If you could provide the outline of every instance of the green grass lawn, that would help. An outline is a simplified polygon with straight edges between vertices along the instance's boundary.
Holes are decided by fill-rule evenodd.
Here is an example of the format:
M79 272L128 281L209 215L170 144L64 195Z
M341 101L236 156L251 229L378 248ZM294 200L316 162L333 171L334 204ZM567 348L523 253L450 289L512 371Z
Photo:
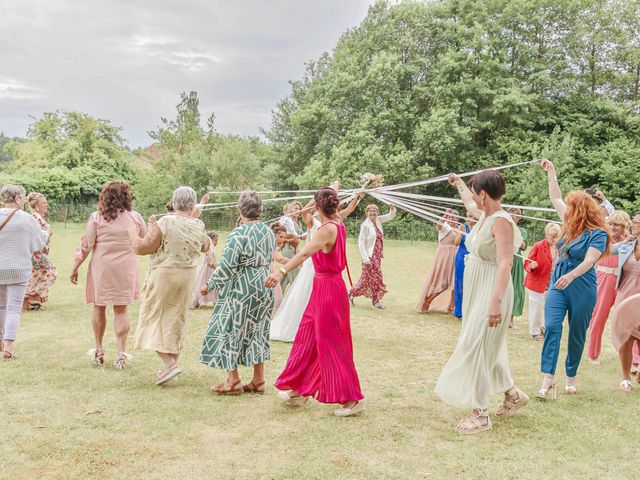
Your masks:
M458 338L459 324L446 315L418 315L414 310L421 284L434 252L434 244L386 241L383 271L389 290L384 311L374 310L365 299L358 299L352 313L355 358L368 408L363 416L345 419L332 416L334 407L311 402L300 410L279 405L272 386L265 396L213 397L208 388L224 379L225 373L197 363L202 337L211 309L189 312L189 344L182 357L183 375L163 388L154 386L154 377L161 364L153 352L133 351L134 359L123 373L110 366L116 351L111 314L105 339L109 365L103 369L93 368L84 353L94 345L90 319L91 307L84 304L84 276L76 287L68 279L81 225L55 225L51 256L60 273L44 312L25 312L16 345L19 361L0 363L0 479L62 478L127 479L281 478L356 479L391 478L602 479L634 478L639 472L633 457L640 447L639 392L624 397L617 389L620 378L617 359L606 330L600 367L584 362L578 375L580 394L572 397L560 393L557 401L544 404L533 401L514 418L494 421L493 431L470 438L457 435L451 427L467 412L444 405L433 393L434 385ZM531 394L539 387L539 344L530 339L525 317L518 322L522 329L508 333L512 373L518 385ZM272 384L284 365L291 345L273 342L271 360L267 365L267 381ZM357 249L354 241L349 244L349 259L354 278L360 273ZM134 333L139 303L130 309ZM244 379L249 379L249 369L243 369ZM563 382L562 363L558 371Z

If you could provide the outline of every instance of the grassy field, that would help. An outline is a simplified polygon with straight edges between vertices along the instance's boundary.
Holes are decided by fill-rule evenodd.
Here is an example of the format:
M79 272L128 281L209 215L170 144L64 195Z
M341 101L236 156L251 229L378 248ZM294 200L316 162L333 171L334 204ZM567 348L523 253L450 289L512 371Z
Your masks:
M183 478L371 479L384 478L544 479L548 478L603 479L634 478L639 472L633 457L639 449L640 429L639 392L626 396L617 391L619 376L616 357L606 330L601 366L583 363L579 375L580 394L573 397L560 394L557 401L544 404L533 401L514 418L495 422L493 431L471 438L458 436L451 427L465 412L444 405L433 393L434 384L457 339L460 325L446 315L419 315L413 311L421 283L434 252L434 245L388 241L385 245L384 273L389 290L384 311L375 311L365 299L358 300L352 315L355 357L369 410L360 417L343 419L332 416L333 407L310 402L304 409L285 408L277 402L273 386L264 397L216 398L209 393L209 386L224 380L224 373L198 364L198 354L210 309L191 311L189 319L189 342L181 363L185 374L162 389L152 382L160 363L153 352L133 351L134 359L125 372L92 367L84 353L93 346L89 306L84 304L84 278L79 286L70 285L68 277L81 226L56 224L51 256L60 274L45 311L24 313L16 347L20 360L0 363L0 479L69 478ZM512 373L519 386L531 393L539 386L539 344L531 340L523 317L520 330L508 333ZM267 381L273 382L284 365L291 345L274 342L267 370ZM110 315L106 347L110 366L116 350ZM357 250L352 242L348 251L354 277L359 274ZM131 308L134 332L139 304Z

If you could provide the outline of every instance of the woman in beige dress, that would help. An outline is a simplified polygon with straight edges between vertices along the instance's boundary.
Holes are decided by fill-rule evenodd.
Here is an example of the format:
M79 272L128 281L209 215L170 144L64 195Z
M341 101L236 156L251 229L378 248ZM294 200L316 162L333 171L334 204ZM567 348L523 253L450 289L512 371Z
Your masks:
M164 363L164 369L157 373L156 385L162 385L179 374L181 370L178 364L179 355L186 342L186 316L195 280L196 272L202 253L206 253L210 247L210 241L206 234L204 223L193 217L197 195L191 187L178 187L173 193L172 200L174 214L164 216L156 222L154 217L149 218L150 232L142 239L133 228L129 232L131 244L134 252L139 255L151 255L149 262L149 271L145 284L144 295L134 340L134 348L146 349L155 351Z
M513 307L514 294L511 273L513 255L521 241L520 233L510 216L502 209L500 201L506 190L505 180L498 170L487 170L478 174L472 179L472 192L458 176L450 175L449 183L456 186L468 211L479 220L467 238L466 243L469 253L466 261L463 292L463 320L459 339L453 354L444 368L434 390L442 400L454 406L472 409L472 413L457 424L456 430L462 434L473 434L492 429L492 424L487 412L491 394L504 393L503 401L495 413L497 417L505 417L513 414L528 402L528 396L514 385L509 368L506 340L506 334Z
M106 184L100 194L98 210L90 215L80 248L80 253L76 255L70 278L72 284L77 284L79 268L91 251L93 252L88 268L85 294L87 303L93 303L92 323L96 346L88 352L93 364L100 367L104 365L104 357L103 340L106 327L106 311L108 306L112 306L114 313L114 326L117 342L117 351L114 368L122 370L130 357L125 351L126 342L130 328L130 322L127 312L128 306L140 297L138 259L131 249L127 232L128 228L135 228L140 235L145 235L147 231L146 224L140 214L132 210L132 193L128 182L112 181Z
M449 222L453 222L457 219L452 214L454 210L448 209L436 225L439 244L435 254L434 261L426 276L416 309L420 313L426 313L431 309L436 309L449 313L453 312L453 296L455 261L458 246L461 238L451 226ZM442 300L438 300L438 306L431 304L435 299L442 295Z

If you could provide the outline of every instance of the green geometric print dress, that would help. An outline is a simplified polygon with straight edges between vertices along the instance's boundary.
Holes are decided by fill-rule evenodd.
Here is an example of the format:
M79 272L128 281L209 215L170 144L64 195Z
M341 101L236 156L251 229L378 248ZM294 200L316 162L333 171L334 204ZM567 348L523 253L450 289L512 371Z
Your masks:
M219 291L219 299L215 306L207 329L205 333L200 358L201 363L228 371L234 370L240 365L251 366L264 362L270 358L269 332L274 299L273 289L269 289L264 286L264 281L270 273L270 266L276 245L274 236L270 228L262 222L249 222L234 229L228 237L219 265L209 278L208 289Z

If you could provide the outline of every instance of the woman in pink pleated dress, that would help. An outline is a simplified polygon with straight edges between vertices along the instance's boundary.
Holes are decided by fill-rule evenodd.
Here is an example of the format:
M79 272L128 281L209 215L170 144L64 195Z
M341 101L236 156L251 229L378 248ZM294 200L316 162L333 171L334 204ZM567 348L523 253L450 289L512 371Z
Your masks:
M295 268L311 255L315 270L312 293L303 317L285 368L275 384L280 391L278 397L289 404L302 405L311 397L322 403L342 404L334 413L338 416L350 416L364 411L365 405L353 359L352 339L350 325L350 308L347 289L342 276L346 263L346 230L337 212L339 201L336 191L331 188L322 188L315 195L316 208L321 225L308 244L284 266L269 276L265 281L266 287L273 288L286 276L287 272Z

